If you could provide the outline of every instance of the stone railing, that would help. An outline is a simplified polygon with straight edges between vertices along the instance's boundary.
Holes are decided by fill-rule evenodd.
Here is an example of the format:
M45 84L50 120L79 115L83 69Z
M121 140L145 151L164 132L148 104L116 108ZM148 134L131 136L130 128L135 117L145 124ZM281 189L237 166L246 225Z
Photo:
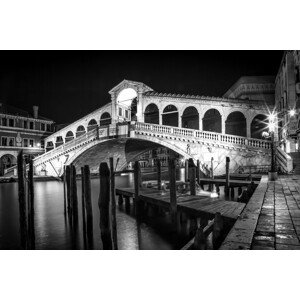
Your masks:
M265 149L271 149L271 142L269 141L232 135L216 133L214 132L204 131L174 127L170 126L151 124L136 122L134 126L136 130L142 131L146 131L156 133L166 134L170 135L190 138L194 138L197 140L204 140L221 143L238 145L239 146L243 146L252 148Z
M109 136L113 136L116 134L116 130L115 126L111 125L110 126L100 127L98 127L70 141L65 143L60 146L49 151L35 158L34 161L35 166L45 162L46 161L53 159L53 158L73 149L79 147L84 144L86 144L93 141L97 139L101 139Z
M276 159L277 165L281 170L284 173L288 173L292 172L293 168L293 159L284 151L278 146L276 150Z

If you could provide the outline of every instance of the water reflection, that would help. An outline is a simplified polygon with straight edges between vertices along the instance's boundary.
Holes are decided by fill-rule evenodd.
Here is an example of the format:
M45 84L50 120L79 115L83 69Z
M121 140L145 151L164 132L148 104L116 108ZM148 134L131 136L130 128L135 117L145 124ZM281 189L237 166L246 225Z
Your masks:
M81 180L77 180L77 187L79 216L78 231L72 235L72 231L70 225L64 215L63 183L58 181L44 182L35 182L35 229L36 249L84 249L81 198L82 193L81 186ZM170 221L166 216L151 218L146 222L137 222L133 214L132 205L129 212L126 213L125 204L121 207L117 207L118 249L178 249L182 241L176 236L172 234L172 226ZM18 198L17 183L0 184L0 249L20 249ZM98 198L99 194L99 179L91 179L92 202L93 212L93 234L94 249L102 249L102 245L100 236ZM128 174L125 176L120 176L116 177L116 187L128 187L133 185L133 174ZM148 172L143 179L152 180L157 176L154 172ZM182 168L177 174L177 180L183 180L184 176L184 172ZM162 174L162 180L168 180L168 174L166 170ZM224 192L222 188L220 197L224 197ZM237 195L237 189L234 194Z

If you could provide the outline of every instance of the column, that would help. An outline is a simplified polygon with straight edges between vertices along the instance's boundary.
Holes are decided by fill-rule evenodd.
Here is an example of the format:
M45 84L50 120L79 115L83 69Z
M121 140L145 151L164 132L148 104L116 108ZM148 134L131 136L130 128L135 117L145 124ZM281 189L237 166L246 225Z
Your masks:
M250 123L249 118L246 118L246 134L247 138L251 138L251 121Z
M159 125L162 125L162 114L160 110L159 111Z
M226 128L225 122L226 118L225 120L225 116L221 115L221 133L224 134L225 134L225 126Z
M182 116L180 116L179 112L178 114L178 119L179 117L178 122L178 127L181 128L182 128Z

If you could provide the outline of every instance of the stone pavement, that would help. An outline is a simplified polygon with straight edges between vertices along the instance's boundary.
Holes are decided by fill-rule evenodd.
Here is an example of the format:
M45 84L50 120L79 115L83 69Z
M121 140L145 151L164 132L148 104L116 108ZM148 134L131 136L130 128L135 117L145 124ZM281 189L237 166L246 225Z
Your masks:
M242 249L265 250L277 250L300 249L300 175L288 175L286 176L280 176L276 182L268 182L267 177L263 177L259 185L244 210L227 236L220 249Z

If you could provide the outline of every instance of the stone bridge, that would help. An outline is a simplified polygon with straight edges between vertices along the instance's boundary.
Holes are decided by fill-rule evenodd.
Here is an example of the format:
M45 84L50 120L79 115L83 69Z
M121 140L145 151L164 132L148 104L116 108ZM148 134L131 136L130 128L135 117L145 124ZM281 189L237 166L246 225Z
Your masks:
M268 106L261 100L234 99L200 96L157 93L143 83L124 80L110 91L111 102L88 115L80 119L51 135L45 140L46 152L34 160L36 174L44 174L56 176L62 175L65 165L73 163L79 171L81 166L88 163L93 171L97 171L99 163L114 156L117 170L121 170L143 153L149 150L164 146L185 158L200 159L203 172L213 156L215 174L224 173L226 155L231 158L230 168L233 173L239 166L248 165L270 165L270 142L262 139L262 132L267 131L267 116L273 108ZM281 160L286 164L286 154L281 152Z

